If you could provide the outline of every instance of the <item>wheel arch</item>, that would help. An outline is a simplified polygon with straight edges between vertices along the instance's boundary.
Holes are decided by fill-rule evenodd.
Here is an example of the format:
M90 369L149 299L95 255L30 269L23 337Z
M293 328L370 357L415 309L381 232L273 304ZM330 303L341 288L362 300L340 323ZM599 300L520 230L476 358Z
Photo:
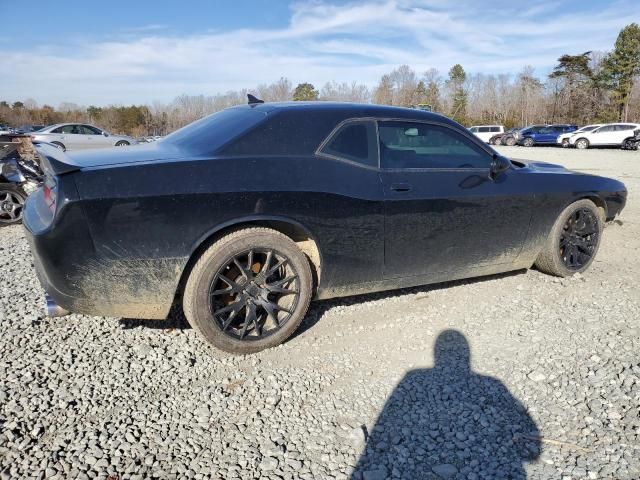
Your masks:
M197 260L206 249L221 238L232 232L243 228L254 227L263 227L275 230L291 238L307 257L310 263L314 282L314 290L320 283L322 272L322 252L316 237L308 228L297 221L288 217L280 216L273 216L257 215L243 217L231 220L215 226L200 237L191 248L188 260L181 274L176 293L176 298L181 294L192 269Z
M590 193L588 194L582 195L575 198L570 202L565 205L563 209L571 204L581 200L588 200L592 201L601 212L603 221L607 220L608 210L607 205L605 200L595 193Z

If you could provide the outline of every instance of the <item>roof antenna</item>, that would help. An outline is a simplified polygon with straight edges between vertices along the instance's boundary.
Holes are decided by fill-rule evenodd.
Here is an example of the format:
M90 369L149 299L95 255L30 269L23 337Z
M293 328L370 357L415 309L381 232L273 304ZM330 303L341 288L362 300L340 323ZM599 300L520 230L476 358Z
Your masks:
M261 104L265 102L251 94L247 94L248 102L249 105Z

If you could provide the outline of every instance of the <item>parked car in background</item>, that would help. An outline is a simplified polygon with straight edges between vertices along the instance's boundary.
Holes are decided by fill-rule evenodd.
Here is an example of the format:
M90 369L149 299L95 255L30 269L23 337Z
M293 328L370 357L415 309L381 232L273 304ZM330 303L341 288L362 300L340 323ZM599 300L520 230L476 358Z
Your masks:
M573 132L565 133L558 136L556 143L564 147L568 147L572 146L570 142L570 138L575 135L577 135L584 132L588 132L593 130L603 125L604 124L593 124L584 126Z
M34 142L47 142L55 145L63 150L77 150L95 148L117 147L138 144L137 140L131 137L118 135L113 135L95 126L88 124L65 123L50 126L33 133L31 137Z
M18 133L22 133L22 134L35 132L45 128L47 126L43 125L22 125L16 129L17 134Z
M522 146L531 147L535 145L555 145L558 136L564 133L569 133L575 131L578 127L575 125L563 124L553 124L555 125L534 126L528 127L517 132L516 137L517 144Z
M625 143L634 137L634 131L640 128L640 124L634 123L609 123L601 126L595 129L575 135L571 136L569 140L570 145L574 146L579 149L586 149L592 147L623 147Z
M483 142L488 143L491 137L496 134L503 133L504 131L504 126L500 125L481 125L477 126L471 126L468 130L482 140Z
M587 270L599 249L605 220L614 218L626 204L626 186L616 180L568 170L558 165L510 160L494 151L461 125L441 115L415 109L363 104L322 102L260 103L250 96L251 104L229 108L186 126L161 140L134 148L66 153L45 143L38 146L45 172L45 184L28 197L23 218L39 279L49 297L49 314L81 313L134 318L165 318L175 300L180 303L191 326L213 345L230 352L247 354L280 344L298 328L313 298L323 299L498 273L532 267L563 277Z
M501 145L505 144L506 145L503 140L504 140L510 136L514 136L512 135L517 131L521 129L519 128L512 128L508 130L494 135L489 139L488 143L492 145Z

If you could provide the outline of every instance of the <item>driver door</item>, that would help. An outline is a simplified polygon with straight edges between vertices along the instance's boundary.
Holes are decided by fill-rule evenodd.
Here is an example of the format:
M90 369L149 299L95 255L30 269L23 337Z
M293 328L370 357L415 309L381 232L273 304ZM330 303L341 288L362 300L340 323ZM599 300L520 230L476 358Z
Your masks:
M502 173L494 181L490 177L490 167L493 157L492 152L477 141L447 125L398 121L379 121L378 125L381 163L381 176L385 199L385 255L384 278L395 278L420 275L439 277L442 272L466 271L471 267L512 263L518 256L526 238L535 197L525 178L514 169Z

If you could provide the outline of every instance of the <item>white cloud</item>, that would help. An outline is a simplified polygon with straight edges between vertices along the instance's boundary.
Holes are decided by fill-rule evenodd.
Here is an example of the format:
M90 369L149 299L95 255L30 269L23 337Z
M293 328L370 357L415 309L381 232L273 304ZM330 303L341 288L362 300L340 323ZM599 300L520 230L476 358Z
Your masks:
M640 3L623 0L592 11L559 2L542 2L525 10L508 2L501 6L466 0L453 3L435 0L381 0L334 5L321 1L301 1L292 4L288 26L278 29L252 29L222 30L182 36L168 35L163 25L148 25L128 30L117 40L84 42L64 48L53 43L26 51L0 51L4 64L2 96L11 101L31 97L54 105L64 100L85 104L138 103L170 99L181 93L212 94L271 82L284 75L294 82L309 81L319 86L328 81L356 81L373 85L382 74L405 62L420 72L435 66L444 73L455 63L461 63L467 71L493 73L517 72L526 64L531 64L541 73L548 71L560 54L610 49L619 29L640 15Z

